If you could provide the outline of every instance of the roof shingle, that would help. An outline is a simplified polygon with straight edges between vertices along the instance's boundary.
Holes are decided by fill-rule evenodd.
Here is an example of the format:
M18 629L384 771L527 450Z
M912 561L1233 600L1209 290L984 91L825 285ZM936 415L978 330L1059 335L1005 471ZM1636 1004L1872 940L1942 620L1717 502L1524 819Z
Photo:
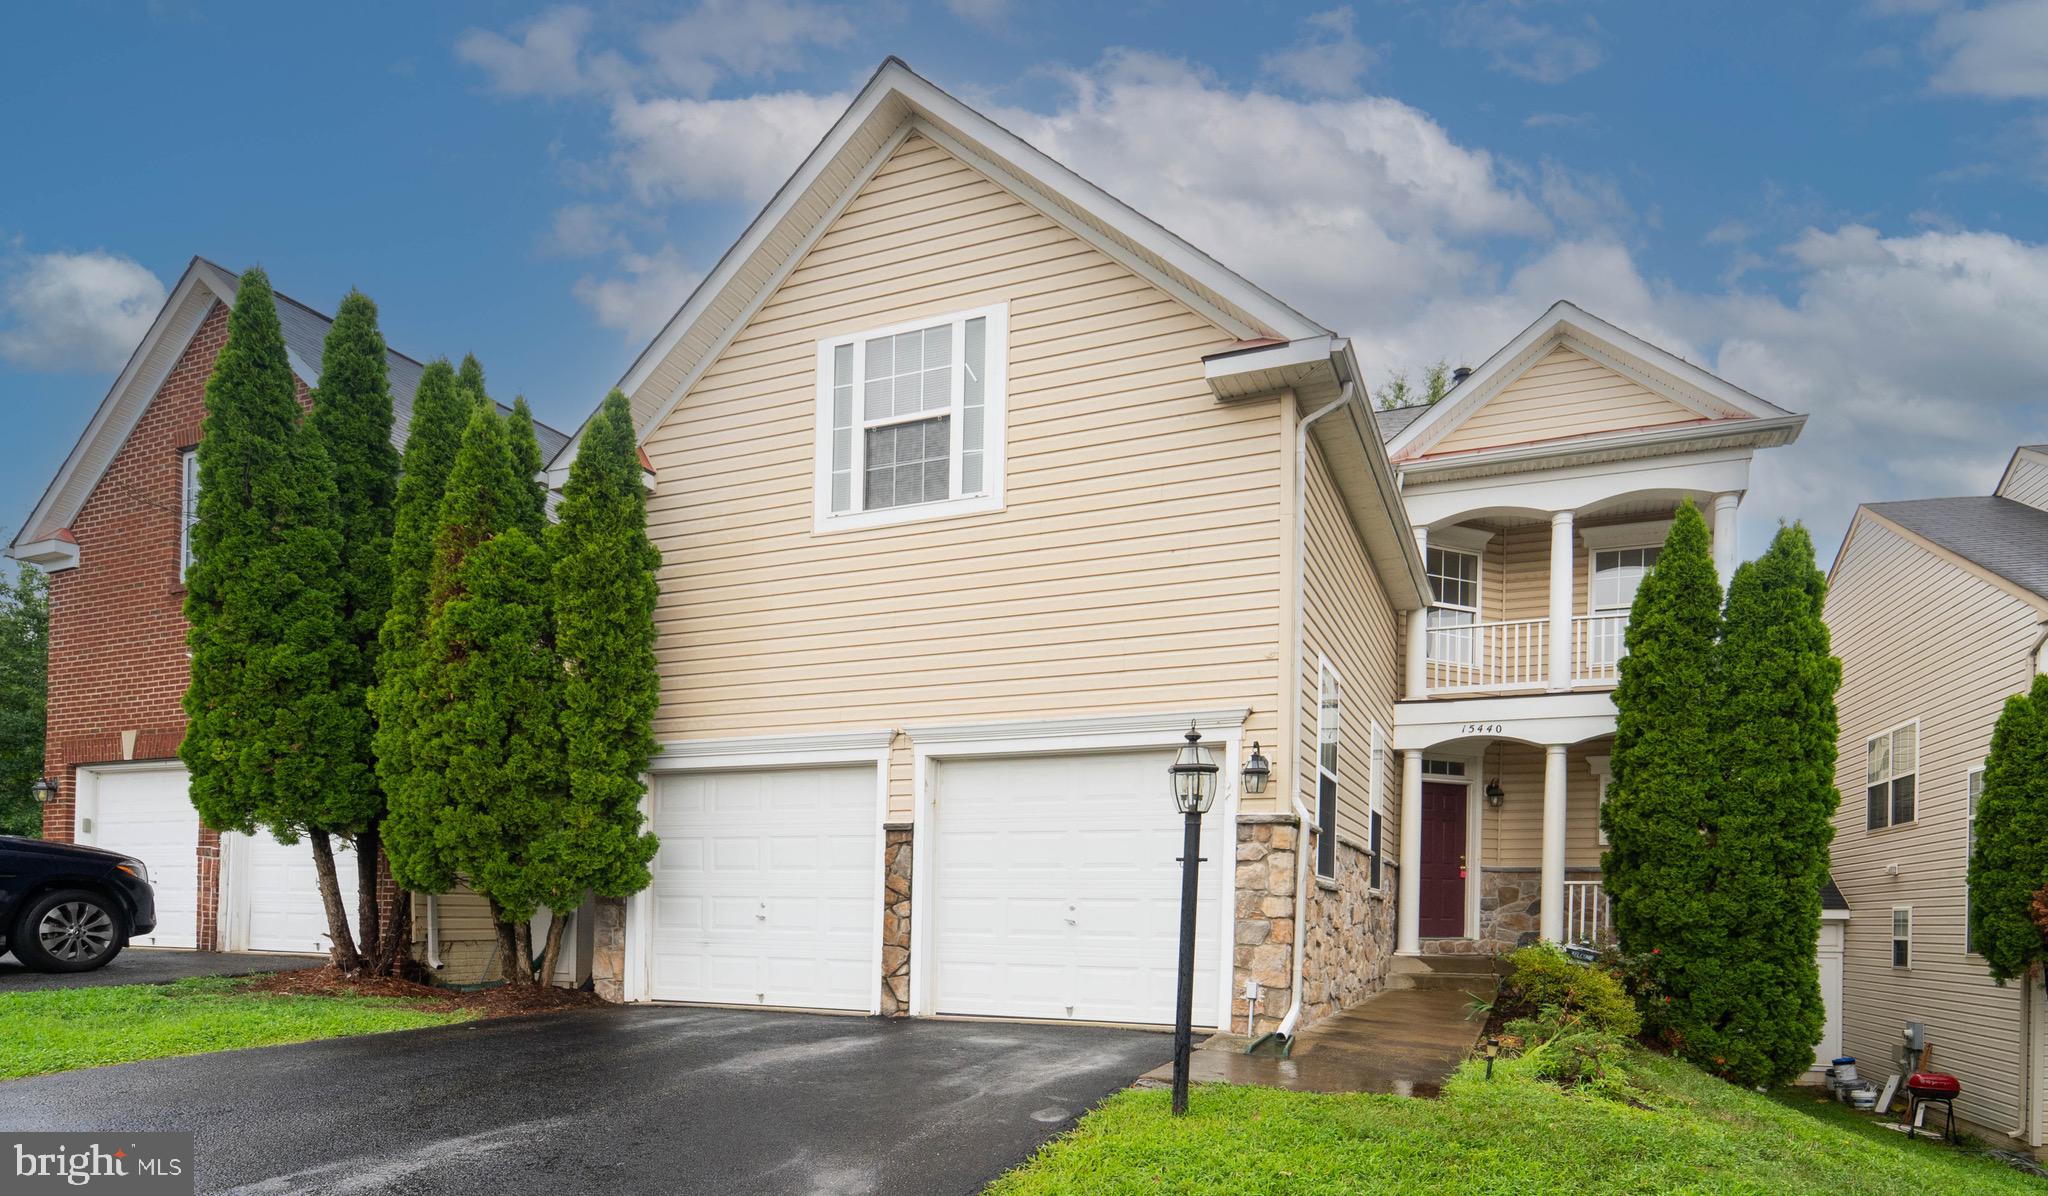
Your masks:
M1870 511L2034 594L2048 598L2048 512L2011 499L1993 496L1963 496L1867 504Z

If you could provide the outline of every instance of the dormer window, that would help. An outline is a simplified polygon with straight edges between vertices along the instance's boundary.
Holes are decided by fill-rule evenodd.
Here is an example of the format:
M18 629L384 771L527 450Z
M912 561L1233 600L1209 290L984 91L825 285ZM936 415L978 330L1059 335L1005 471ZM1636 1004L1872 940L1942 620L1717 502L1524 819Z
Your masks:
M1002 508L1007 344L1007 307L997 305L819 341L814 528L820 532L883 525Z

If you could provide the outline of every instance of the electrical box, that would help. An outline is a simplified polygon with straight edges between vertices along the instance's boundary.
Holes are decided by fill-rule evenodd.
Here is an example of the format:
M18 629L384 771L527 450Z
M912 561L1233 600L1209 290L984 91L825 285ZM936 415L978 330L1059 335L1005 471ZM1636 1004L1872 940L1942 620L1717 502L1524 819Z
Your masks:
M1903 1032L1906 1049L1910 1051L1917 1052L1924 1050L1926 1045L1924 1024L1916 1021L1908 1021L1905 1025Z

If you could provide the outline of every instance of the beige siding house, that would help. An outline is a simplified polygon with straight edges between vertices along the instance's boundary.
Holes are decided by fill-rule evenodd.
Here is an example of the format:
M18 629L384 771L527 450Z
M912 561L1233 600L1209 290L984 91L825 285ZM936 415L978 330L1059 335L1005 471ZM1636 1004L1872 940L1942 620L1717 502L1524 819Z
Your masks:
M1858 509L1832 570L1825 617L1845 671L1838 706L1841 734L1833 876L1854 911L1845 949L1843 1051L1858 1058L1861 1073L1880 1077L1898 1068L1904 1023L1925 1024L1933 1069L1957 1075L1964 1085L1958 1112L1984 1130L2042 1145L2048 1074L2048 1008L2038 979L2001 986L1993 981L1967 940L1967 874L1976 788L2003 701L2031 685L2048 631L2048 447L2019 448L1995 495L1871 504Z

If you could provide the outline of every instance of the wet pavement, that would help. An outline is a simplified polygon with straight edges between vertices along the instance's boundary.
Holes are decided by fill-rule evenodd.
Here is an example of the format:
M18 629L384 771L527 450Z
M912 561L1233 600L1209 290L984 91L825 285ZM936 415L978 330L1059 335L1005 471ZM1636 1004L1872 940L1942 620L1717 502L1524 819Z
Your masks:
M0 1083L0 1130L183 1130L197 1134L198 1191L262 1193L417 1192L511 1196L527 1193L971 1193L1022 1160L1090 1108L1171 1055L1169 1034L1093 1027L882 1019L671 1007L587 1010L122 1065Z
M1435 1098L1443 1083L1472 1050L1484 1025L1465 1016L1471 996L1460 988L1446 986L1388 990L1302 1031L1289 1058L1244 1055L1242 1037L1220 1036L1191 1055L1190 1078L1195 1083L1230 1083L1312 1092L1366 1092ZM1171 1082L1171 1063L1144 1076L1146 1085Z
M326 960L319 956L212 952L130 947L99 970L80 973L40 973L29 970L10 954L0 954L0 996L12 992L127 984L164 983L188 977L266 973L321 966Z

